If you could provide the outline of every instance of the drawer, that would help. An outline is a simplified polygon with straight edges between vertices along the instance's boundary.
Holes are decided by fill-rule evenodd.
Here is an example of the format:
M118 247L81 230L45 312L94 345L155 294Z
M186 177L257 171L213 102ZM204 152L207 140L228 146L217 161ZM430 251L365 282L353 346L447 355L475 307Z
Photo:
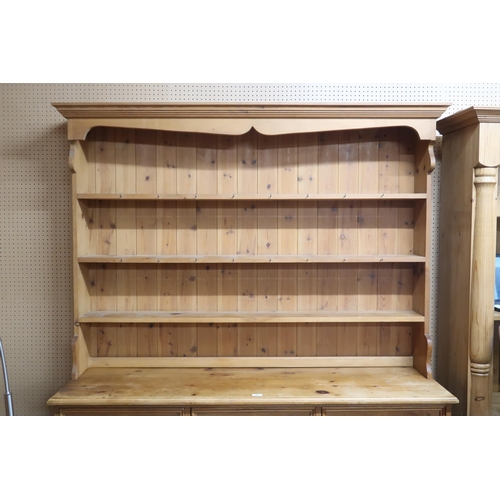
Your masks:
M80 407L61 407L55 415L66 416L181 416L186 414L184 407L160 407L149 406L139 407L127 406L82 406Z
M322 416L444 416L447 414L446 407L420 406L351 406L340 407L340 406L322 407Z
M191 415L196 416L316 416L316 408L312 406L280 407L224 407L193 407L191 410Z

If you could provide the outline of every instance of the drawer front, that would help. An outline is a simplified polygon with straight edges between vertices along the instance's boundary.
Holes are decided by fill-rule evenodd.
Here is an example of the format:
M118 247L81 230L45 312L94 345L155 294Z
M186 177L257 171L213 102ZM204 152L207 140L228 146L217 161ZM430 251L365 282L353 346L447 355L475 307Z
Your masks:
M55 415L66 416L182 416L186 414L184 407L159 407L147 406L143 407L121 406L105 406L83 407L61 407Z
M299 406L297 407L193 407L191 410L191 415L196 416L315 416L317 413L315 407L310 406L304 407Z
M322 407L322 416L444 416L447 414L446 407L442 407L396 406L358 406L335 407Z

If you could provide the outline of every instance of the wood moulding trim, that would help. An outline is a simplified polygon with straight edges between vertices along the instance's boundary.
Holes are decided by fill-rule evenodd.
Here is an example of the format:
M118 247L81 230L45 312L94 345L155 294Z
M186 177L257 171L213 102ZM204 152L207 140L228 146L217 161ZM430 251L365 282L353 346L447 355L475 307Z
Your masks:
M320 367L413 367L413 360L411 356L333 356L329 357L240 357L236 358L228 357L160 357L156 358L148 357L90 357L89 368L146 368L267 368L294 367L299 368Z
M222 263L291 263L403 263L427 262L425 256L412 254L404 255L398 255L87 255L78 257L78 263L85 264L116 263L149 264L173 263L178 264L193 263L206 264L211 263L215 264Z
M367 193L354 194L350 193L330 194L249 194L244 193L226 194L201 195L195 194L164 194L160 193L150 194L122 193L77 193L76 197L80 200L121 200L156 201L160 200L175 201L191 200L196 201L215 201L219 200L224 201L257 200L286 201L323 200L327 201L332 200L338 201L345 200L355 200L359 201L370 200L408 200L427 199L427 193Z
M422 140L435 140L435 121L447 108L450 104L434 103L425 104L379 103L285 103L135 103L54 103L52 104L68 122L68 140L84 140L89 130L97 126L120 127L187 132L212 133L241 135L253 128L259 132L267 135L397 126L414 128Z
M440 133L444 135L475 124L484 123L500 123L500 107L469 107L450 116L441 119L437 121L437 128Z

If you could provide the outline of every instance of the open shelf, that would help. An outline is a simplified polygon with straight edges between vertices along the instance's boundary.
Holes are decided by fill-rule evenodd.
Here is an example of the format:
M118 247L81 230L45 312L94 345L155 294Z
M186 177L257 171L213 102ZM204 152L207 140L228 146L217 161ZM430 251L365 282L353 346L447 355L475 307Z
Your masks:
M210 263L214 264L219 263L312 263L376 263L380 262L389 263L405 263L426 262L426 257L417 255L178 255L177 255L90 255L78 257L78 262L83 264L106 263L152 264L159 263L170 264L193 263Z
M226 194L172 194L156 193L150 194L120 193L77 193L77 199L82 200L142 200L146 201L151 200L215 200L229 201L234 200L303 200L378 200L382 199L393 200L404 200L427 199L427 193L362 193L358 194L346 193L336 194L332 193L324 194L318 194L314 193L306 194L279 194L275 193L269 194L256 193L248 194L244 193Z
M303 311L299 312L287 311L245 312L247 311L223 312L177 311L173 312L163 311L93 311L78 317L78 323L211 323L341 323L417 323L426 321L423 316L411 310L391 311L344 311L340 312L330 311Z

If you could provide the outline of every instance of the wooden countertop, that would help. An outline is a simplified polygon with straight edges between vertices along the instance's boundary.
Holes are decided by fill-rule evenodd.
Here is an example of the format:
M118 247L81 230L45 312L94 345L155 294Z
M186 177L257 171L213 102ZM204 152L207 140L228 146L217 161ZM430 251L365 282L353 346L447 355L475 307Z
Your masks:
M219 404L260 405L284 404L288 405L309 404L317 405L358 404L394 404L417 405L422 404L441 405L458 403L457 399L432 379L426 379L412 367L352 368L136 368L90 368L77 380L71 381L48 401L49 406L114 405L214 405Z

